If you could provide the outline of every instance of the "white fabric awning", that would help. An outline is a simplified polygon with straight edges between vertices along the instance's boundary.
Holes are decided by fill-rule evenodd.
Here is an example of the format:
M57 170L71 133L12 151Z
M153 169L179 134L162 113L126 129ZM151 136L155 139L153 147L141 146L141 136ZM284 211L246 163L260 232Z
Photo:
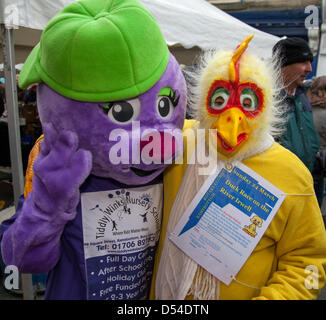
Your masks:
M15 67L16 70L20 71L23 65L23 63L18 63L20 64L16 64ZM0 65L0 71L3 71L4 69L4 65L2 62Z
M249 26L212 5L204 0L139 0L152 14L158 22L161 28L168 45L180 45L186 48L197 46L204 50L215 48L233 48L240 43L242 39L254 32L255 36L250 45L250 49L263 56L270 56L272 47L279 39L279 38ZM6 23L30 28L43 30L47 23L56 13L74 0L4 0L4 19Z

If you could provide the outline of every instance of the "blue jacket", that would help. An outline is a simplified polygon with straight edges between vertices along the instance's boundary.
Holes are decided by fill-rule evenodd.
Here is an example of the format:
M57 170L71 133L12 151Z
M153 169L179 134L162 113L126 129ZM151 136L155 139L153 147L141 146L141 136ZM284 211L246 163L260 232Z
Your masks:
M284 102L287 108L286 113L288 118L285 131L279 140L280 144L287 148L299 157L301 161L305 164L311 172L313 168L316 154L319 149L320 145L319 137L314 125L312 111L312 107L305 93L305 89L302 87L298 87L295 96L291 96L284 93Z

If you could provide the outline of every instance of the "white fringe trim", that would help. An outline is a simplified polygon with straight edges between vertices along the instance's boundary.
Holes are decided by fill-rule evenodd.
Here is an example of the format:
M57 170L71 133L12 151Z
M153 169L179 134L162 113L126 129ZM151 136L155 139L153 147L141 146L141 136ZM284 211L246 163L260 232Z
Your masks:
M220 292L220 281L211 274L199 266L198 265L197 271L192 284L188 291L187 295L192 295L194 300L219 300Z

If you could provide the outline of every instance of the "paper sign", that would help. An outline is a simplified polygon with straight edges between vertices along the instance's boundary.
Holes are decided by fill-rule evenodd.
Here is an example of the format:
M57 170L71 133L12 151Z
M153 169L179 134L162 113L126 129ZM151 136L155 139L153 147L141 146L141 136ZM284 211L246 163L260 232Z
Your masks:
M246 261L266 230L285 198L284 193L252 170L239 162L231 171L223 169L208 178L181 218L174 230L170 235L170 239L185 253L205 269L228 286Z
M159 237L161 220L163 184L155 184L150 186L83 193L81 194L82 210L82 218L88 299L102 300L106 299L115 300L147 299L151 281L156 247Z

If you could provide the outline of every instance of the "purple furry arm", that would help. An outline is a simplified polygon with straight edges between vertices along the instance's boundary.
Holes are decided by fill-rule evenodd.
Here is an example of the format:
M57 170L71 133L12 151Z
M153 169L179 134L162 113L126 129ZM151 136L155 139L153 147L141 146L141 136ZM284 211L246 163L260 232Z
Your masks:
M33 190L24 201L22 207L16 211L16 220L3 233L1 244L1 248L3 259L6 265L13 265L17 266L20 272L27 273L38 273L47 272L53 268L59 259L60 253L60 238L66 223L76 216L72 213L58 212L54 215L50 215L37 208L33 200Z
M11 264L16 265L21 272L29 272L36 273L49 271L56 263L60 254L60 237L67 222L75 218L76 210L80 197L79 187L83 183L90 173L92 165L92 156L90 152L79 148L78 138L76 134L70 131L56 132L52 125L43 125L44 137L40 152L34 163L33 189L25 200L20 213L12 225L4 232L1 246L4 261L7 265Z

